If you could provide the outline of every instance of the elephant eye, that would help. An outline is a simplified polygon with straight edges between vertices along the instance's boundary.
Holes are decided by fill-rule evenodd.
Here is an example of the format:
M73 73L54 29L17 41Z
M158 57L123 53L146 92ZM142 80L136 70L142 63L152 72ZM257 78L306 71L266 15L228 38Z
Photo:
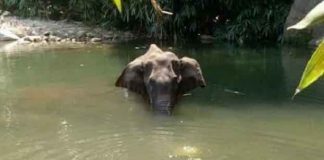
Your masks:
M150 78L149 77L149 82L148 80L149 84L154 85L156 84L156 81L154 79Z
M178 78L177 76L173 76L172 78L172 82L177 82Z
M153 64L153 62L149 61L145 64L145 68L150 69L152 68Z
M180 66L180 62L175 60L174 60L171 62L174 70L177 71L179 70Z

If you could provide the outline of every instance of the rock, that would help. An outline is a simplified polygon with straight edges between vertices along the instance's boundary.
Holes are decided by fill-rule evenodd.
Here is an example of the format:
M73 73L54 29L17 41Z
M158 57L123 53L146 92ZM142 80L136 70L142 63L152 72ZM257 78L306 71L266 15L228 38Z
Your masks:
M41 36L28 36L21 38L25 41L34 42L41 42L43 40Z
M16 42L19 44L27 44L31 43L31 41L27 41L23 38L20 39Z
M61 38L56 36L55 39L55 40L59 42L59 41L63 40Z
M64 38L69 38L69 34L66 33L61 36Z
M93 38L94 36L94 34L90 32L88 32L87 34L86 32L86 37Z
M50 31L52 31L52 35L66 38L71 37L71 35L73 35L72 31L70 31L62 30L65 28L62 28L58 30L54 28Z
M0 25L1 29L6 29L11 36L5 36L0 34L0 41L7 40L16 40L21 39L22 43L39 42L45 41L48 42L57 42L61 41L68 42L66 41L79 42L85 41L94 42L119 42L134 39L134 35L129 31L125 32L121 32L107 31L102 28L98 27L93 27L93 28L86 26L79 22L69 21L55 21L35 19L30 19L18 18L14 16L7 16L0 20Z
M45 31L43 35L48 37L49 36L51 35L51 32L49 31L46 32Z
M103 41L102 40L101 38L91 38L90 42L94 43L99 42Z
M61 42L67 42L67 40L66 39L62 39Z
M0 22L4 20L4 17L10 16L12 14L8 11L4 11L0 10L1 15L0 13L0 19L1 21Z
M57 36L50 35L48 36L44 36L43 39L47 42L58 42L62 40L63 39Z
M48 36L44 36L43 39L44 41L49 42L49 37Z
M12 39L12 38L1 35L0 36L0 41L15 41L17 39Z
M110 34L108 33L106 34L105 34L102 36L104 40L112 40L114 36L112 35L114 34Z
M23 28L18 28L20 27L15 28L11 27L13 28L10 28L10 32L11 31L19 37L21 38L28 35L26 32Z
M39 34L36 30L32 30L30 35L39 35Z
M130 38L134 37L132 33L128 31L124 32L124 36L123 34L124 37L129 39Z
M3 11L3 12L0 10L1 15L0 16L3 17L10 16L12 14L8 11ZM2 13L1 14L1 12L2 12Z
M81 30L77 32L76 35L77 38L81 38L86 37L86 32L83 30Z
M14 28L7 27L4 27L0 28L0 40L3 41L12 41L20 39L20 38L17 34L18 30L17 30Z
M48 41L51 42L56 42L61 41L61 38L60 37L51 35L51 37L50 35Z

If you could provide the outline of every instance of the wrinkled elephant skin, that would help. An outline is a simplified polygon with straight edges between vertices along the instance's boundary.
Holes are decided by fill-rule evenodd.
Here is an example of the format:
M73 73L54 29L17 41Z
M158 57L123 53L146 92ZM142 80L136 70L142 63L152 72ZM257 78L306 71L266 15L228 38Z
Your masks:
M172 109L177 100L177 97L197 87L205 87L206 85L199 63L195 59L184 57L179 59L174 53L162 50L154 44L151 44L147 52L129 63L118 78L115 84L118 87L123 87L140 94L149 99L149 100L154 112L171 114Z

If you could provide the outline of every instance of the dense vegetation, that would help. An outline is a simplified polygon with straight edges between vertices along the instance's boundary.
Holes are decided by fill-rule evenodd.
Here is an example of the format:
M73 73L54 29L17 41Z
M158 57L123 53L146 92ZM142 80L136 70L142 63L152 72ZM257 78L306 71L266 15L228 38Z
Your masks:
M291 4L292 0L157 0L163 9L175 13L171 16L166 15L161 18L157 16L149 0L123 0L123 12L119 13L114 5L112 0L2 0L1 9L5 9L21 16L32 17L37 16L55 20L68 19L83 21L89 24L100 25L107 28L116 28L120 29L131 30L136 33L146 33L152 37L165 38L173 39L179 37L195 37L199 34L215 35L218 39L237 42L268 41L275 42L280 41L283 30L283 25Z

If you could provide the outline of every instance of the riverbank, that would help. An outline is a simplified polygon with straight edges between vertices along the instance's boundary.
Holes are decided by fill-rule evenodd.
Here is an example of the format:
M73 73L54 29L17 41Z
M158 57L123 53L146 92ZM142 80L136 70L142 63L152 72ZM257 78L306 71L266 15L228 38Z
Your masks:
M127 31L107 30L103 28L96 26L87 26L81 22L62 20L58 21L39 19L28 19L12 16L9 13L1 15L0 20L1 29L0 27L0 41L16 41L20 44L36 43L43 42L41 43L60 42L70 42L75 43L79 42L102 43L109 43L124 42L132 40L136 38L131 32Z

